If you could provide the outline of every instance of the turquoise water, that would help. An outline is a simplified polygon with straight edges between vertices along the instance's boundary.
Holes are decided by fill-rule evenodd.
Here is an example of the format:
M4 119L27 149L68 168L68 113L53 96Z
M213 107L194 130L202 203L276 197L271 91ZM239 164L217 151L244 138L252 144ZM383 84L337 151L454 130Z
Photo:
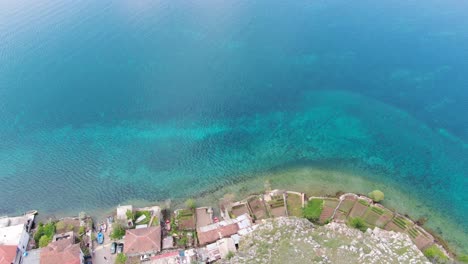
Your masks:
M460 225L460 232L468 233L468 103L468 21L465 17L468 4L457 1L396 1L392 3L329 1L120 1L0 1L0 214L20 212L34 208L46 213L51 213L108 208L131 199L153 200L188 197L242 180L268 170L298 164L322 164L336 169L352 167L363 172L373 181L399 185L405 191L427 201L428 205Z

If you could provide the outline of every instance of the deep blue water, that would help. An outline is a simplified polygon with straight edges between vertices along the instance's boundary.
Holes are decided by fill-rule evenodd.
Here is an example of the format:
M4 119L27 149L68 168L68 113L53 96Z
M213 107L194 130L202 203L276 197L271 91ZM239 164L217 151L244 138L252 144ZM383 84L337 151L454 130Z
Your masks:
M460 1L190 1L0 1L0 214L36 209L51 213L67 210L83 210L109 207L130 199L156 200L171 197L185 197L233 182L256 173L298 162L341 163L379 174L371 180L396 184L422 198L431 198L430 207L447 214L461 225L461 232L468 233L468 106L468 2Z

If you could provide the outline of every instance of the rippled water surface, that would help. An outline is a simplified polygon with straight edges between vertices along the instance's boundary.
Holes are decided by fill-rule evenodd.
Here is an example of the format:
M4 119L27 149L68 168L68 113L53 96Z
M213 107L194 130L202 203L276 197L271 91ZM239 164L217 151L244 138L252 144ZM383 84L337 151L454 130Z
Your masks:
M436 226L438 232L450 239L456 233L465 235L452 242L464 248L468 231L468 51L467 4L460 1L394 1L386 3L371 1L121 1L5 1L0 2L0 214L18 213L32 208L51 213L108 208L132 199L153 201L168 198L184 198L254 177L260 173L297 164L315 164L337 170L351 167L370 181L397 186L421 200L432 210L446 216L447 221L457 226L455 232L444 229L444 223Z

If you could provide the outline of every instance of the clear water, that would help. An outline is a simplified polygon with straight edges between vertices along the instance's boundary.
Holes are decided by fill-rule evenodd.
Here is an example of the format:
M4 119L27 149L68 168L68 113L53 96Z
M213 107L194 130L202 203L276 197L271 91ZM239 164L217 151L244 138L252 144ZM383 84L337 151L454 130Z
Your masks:
M352 167L372 181L397 185L405 192L426 200L427 205L457 225L458 234L468 234L468 36L467 2L459 1L393 1L386 3L371 1L118 1L16 1L2 0L0 8L0 214L20 212L34 208L49 213L107 208L132 199L153 200L186 197L219 188L272 169L285 168L298 163L325 166L335 169ZM450 238L442 225L437 230Z

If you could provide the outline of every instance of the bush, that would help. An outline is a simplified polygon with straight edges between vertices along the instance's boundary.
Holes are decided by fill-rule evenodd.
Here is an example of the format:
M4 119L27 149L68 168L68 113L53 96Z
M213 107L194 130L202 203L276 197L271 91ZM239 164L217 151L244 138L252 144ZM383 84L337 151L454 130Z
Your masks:
M135 221L135 215L131 210L127 210L126 215L127 219L130 220Z
M114 224L113 227L112 233L110 234L110 238L114 240L118 240L122 239L122 238L125 234L125 230L122 226L118 224Z
M60 221L56 223L55 226L57 230L61 230L61 231L65 230L65 222L61 221Z
M196 203L194 199L190 198L191 199L186 200L185 204L187 208L191 209L195 209L196 207Z
M375 202L379 202L383 200L384 200L384 193L382 191L378 190L375 190L371 192L367 195Z
M40 241L43 236L45 236L49 238L50 241L54 235L56 230L55 225L53 222L50 222L46 224L39 223L38 228L34 236L35 243L40 245Z
M362 218L358 217L354 218L350 218L349 223L350 226L354 228L358 229L363 232L365 232L366 231L368 227L364 220Z
M86 230L85 231L85 227L84 226L80 226L78 233L80 236L84 235Z
M233 256L234 258L234 253L231 251L229 251L227 255L226 256L226 257L228 260L232 258Z
M125 256L123 253L118 253L115 261L116 264L125 264L127 260L126 254Z
M39 240L39 247L44 248L42 247L46 247L52 240L52 237L46 236L48 235L43 235Z
M429 260L434 261L444 261L448 260L448 258L436 244L433 245L429 247L423 252L424 254Z
M182 247L184 247L186 245L188 240L187 237L183 236L185 237L180 238L177 242L178 245Z
M323 200L321 199L313 199L309 201L308 202L306 206L303 210L303 217L309 220L309 221L316 222L319 220L323 207Z

